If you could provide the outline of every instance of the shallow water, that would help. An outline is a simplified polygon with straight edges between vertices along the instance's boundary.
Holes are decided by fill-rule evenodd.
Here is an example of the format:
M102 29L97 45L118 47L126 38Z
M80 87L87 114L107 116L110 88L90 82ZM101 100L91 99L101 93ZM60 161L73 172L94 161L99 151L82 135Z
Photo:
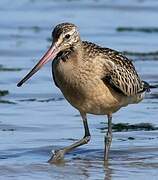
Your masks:
M158 29L158 2L154 0L113 1L104 0L86 1L81 0L76 1L36 0L20 0L22 1L0 0L0 66L0 90L9 90L9 94L0 98L0 179L15 180L27 179L31 180L36 179L89 179L93 180L104 179L109 180L132 179L157 179L158 173L158 130L140 131L133 130L113 133L113 142L111 150L109 164L103 165L103 140L105 131L101 129L106 127L106 121L104 116L88 116L90 129L92 136L90 143L66 155L63 163L56 165L50 165L47 162L51 154L51 150L60 148L70 144L83 136L83 128L78 112L67 103L60 92L52 82L50 64L47 65L39 72L26 84L21 88L17 88L16 84L28 71L42 55L50 44L51 29L60 22L68 21L77 24L80 28L81 35L84 39L95 42L101 45L122 51L131 52L129 57L133 58L136 68L143 79L154 85L158 85L158 68L157 54L150 54L158 51L157 31L141 31L141 29ZM158 127L157 114L158 116L158 89L154 89L146 97L144 101L136 105L131 105L114 114L113 123L127 123L131 124L144 123L151 123L154 127ZM119 26L126 30L118 31ZM131 31L126 31L127 28L136 29Z

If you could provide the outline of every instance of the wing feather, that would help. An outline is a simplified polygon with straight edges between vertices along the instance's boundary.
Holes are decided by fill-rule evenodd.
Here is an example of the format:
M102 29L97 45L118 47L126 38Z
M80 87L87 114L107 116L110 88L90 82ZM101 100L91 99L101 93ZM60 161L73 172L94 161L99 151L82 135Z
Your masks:
M106 64L105 62L106 70L106 72L108 68L109 73L106 74L108 75L104 77L113 87L121 92L125 95L128 96L132 96L137 94L146 90L143 82L138 75L132 62L132 61L125 56L121 54L121 53L111 49L105 48L105 54L103 55L107 55L105 57ZM110 67L109 65L110 63ZM112 64L114 65L111 65Z
M128 96L132 96L137 94L142 91L143 91L144 85L143 87L143 82L142 82L137 74L132 71L129 70L122 67L118 65L117 65L109 75L108 76L109 82L114 88L114 86L121 91L124 95Z

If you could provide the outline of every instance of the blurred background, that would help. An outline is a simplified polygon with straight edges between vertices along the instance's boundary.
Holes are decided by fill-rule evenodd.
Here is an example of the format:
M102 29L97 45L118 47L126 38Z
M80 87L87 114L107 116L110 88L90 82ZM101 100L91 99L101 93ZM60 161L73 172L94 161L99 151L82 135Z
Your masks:
M110 161L107 166L103 166L103 160L104 136L107 126L106 122L106 117L89 115L89 124L92 136L90 143L80 148L65 156L65 163L58 166L54 165L50 165L46 163L51 155L51 150L60 148L70 144L83 136L83 126L78 112L67 103L59 90L55 86L52 80L51 71L51 64L49 63L26 83L22 88L17 88L16 84L35 64L51 44L51 32L56 25L62 22L70 22L76 24L79 28L80 33L83 40L91 41L103 46L111 48L120 51L130 58L132 58L138 72L143 79L153 85L158 85L158 0L152 0L63 0L1 0L0 3L0 143L0 179L27 179L31 180L36 178L41 179L106 179L110 180L117 179L155 179L158 175L157 169L158 167L158 123L157 119L158 115L158 93L157 89L153 89L146 97L144 101L136 105L131 105L114 114L113 121L114 125L113 142L110 157Z

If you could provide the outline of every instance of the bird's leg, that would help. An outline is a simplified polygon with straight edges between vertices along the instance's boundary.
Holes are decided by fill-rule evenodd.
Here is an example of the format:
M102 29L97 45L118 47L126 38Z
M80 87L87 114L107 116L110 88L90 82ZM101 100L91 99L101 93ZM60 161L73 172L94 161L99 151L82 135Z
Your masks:
M75 143L73 143L73 144L62 149L58 150L55 151L52 156L48 162L50 163L54 163L59 161L63 159L64 158L64 154L69 152L76 148L77 147L81 146L82 145L87 144L90 140L90 134L88 126L86 114L80 113L83 121L85 133L84 137L80 140Z
M109 114L108 117L108 129L107 133L105 137L105 146L104 157L104 161L107 161L108 160L109 152L112 140L112 114Z

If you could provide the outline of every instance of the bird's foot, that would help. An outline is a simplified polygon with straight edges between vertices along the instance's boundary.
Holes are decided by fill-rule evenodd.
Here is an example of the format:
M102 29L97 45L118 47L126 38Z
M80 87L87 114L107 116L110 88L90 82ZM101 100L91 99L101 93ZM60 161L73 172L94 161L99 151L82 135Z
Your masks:
M47 161L50 163L60 163L64 158L64 154L65 154L64 150L56 150L54 151L53 149L52 154L53 152L52 157Z

